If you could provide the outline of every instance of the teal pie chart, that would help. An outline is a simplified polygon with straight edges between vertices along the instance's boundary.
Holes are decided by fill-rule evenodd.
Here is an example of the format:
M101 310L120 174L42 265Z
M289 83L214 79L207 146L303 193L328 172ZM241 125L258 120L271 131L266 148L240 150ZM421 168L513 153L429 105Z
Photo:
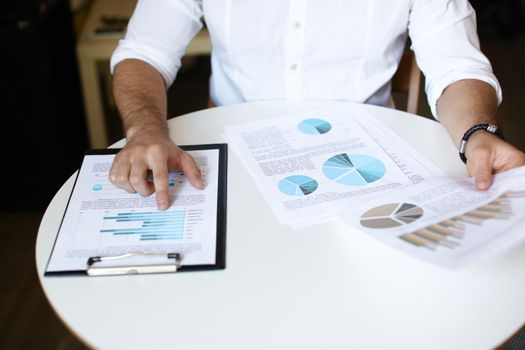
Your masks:
M320 119L306 119L298 124L298 129L303 133L310 135L321 135L326 133L330 131L332 127L330 123L324 120Z
M325 161L323 165L323 172L326 177L341 184L351 186L363 186L374 182L382 178L385 174L385 165L378 159L372 156L357 154L350 154L344 153L332 157Z
M306 196L311 194L317 190L318 186L318 182L312 178L307 176L301 175L295 175L293 176L289 176L281 180L278 185L279 190L283 193L290 196Z

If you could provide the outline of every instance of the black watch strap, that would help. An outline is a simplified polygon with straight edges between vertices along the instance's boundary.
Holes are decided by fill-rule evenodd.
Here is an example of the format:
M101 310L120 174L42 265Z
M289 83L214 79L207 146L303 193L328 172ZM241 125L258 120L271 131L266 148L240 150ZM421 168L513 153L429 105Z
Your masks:
M466 164L467 160L465 153L466 146L469 139L474 133L480 130L483 130L493 134L503 139L503 135L500 129L496 125L488 123L482 124L477 124L468 129L464 134L460 143L459 148L459 156L462 161Z

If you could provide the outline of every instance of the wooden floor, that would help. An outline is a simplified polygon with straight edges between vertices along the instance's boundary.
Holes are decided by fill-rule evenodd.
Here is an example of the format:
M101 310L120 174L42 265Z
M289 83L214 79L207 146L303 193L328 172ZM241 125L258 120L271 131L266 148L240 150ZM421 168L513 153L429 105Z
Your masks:
M0 265L0 345L0 349L54 349L67 350L84 348L61 324L49 306L38 282L35 266L34 251L37 229L43 213L25 212L21 213L0 213L0 231L2 235L0 242L0 255L5 258ZM508 140L517 145L520 149L525 150L525 33L513 39L487 39L483 41L482 48L492 61L496 73L504 89L504 101L501 107L501 115ZM172 90L176 102L170 106L170 115L178 115L194 110L206 107L207 96L206 89L208 72L202 73L202 63L197 63L197 71L190 71L183 75ZM120 128L116 125L113 132L115 140L121 137ZM422 107L419 114L429 115L428 108ZM191 96L198 90L197 97ZM182 103L190 100L190 104Z

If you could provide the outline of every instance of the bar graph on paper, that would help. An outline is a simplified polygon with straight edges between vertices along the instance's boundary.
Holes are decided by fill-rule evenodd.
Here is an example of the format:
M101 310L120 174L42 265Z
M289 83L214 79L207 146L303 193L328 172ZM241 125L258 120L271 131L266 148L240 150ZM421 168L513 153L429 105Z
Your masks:
M489 203L480 207L449 219L413 232L404 234L398 237L402 240L417 247L433 250L439 247L443 247L451 249L461 246L463 240L466 236L468 231L470 235L476 234L476 227L482 228L484 224L494 220L498 220L502 221L509 220L515 213L513 207L513 199L525 198L525 191L508 191Z
M172 211L151 211L129 212L118 213L114 215L103 216L103 228L98 232L101 234L122 237L124 236L133 237L140 241L182 240L185 226L186 210L176 210Z
M488 230L505 226L518 214L513 202L521 200L522 208L525 198L525 191L507 191L490 202L451 218L413 231L396 236L396 238L409 245L434 251L439 248L455 249L461 247L467 239L478 237ZM360 226L371 229L394 229L409 225L425 217L425 211L421 206L406 202L384 204L371 208L360 216Z

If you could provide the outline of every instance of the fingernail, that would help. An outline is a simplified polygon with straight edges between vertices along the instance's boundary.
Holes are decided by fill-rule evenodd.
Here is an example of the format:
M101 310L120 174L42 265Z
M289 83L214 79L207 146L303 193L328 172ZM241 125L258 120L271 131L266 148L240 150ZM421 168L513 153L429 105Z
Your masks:
M158 205L159 209L166 209L168 205L167 201L163 199L158 201Z
M484 190L488 188L489 184L488 180L482 179L480 180L478 180L476 185L478 189Z

